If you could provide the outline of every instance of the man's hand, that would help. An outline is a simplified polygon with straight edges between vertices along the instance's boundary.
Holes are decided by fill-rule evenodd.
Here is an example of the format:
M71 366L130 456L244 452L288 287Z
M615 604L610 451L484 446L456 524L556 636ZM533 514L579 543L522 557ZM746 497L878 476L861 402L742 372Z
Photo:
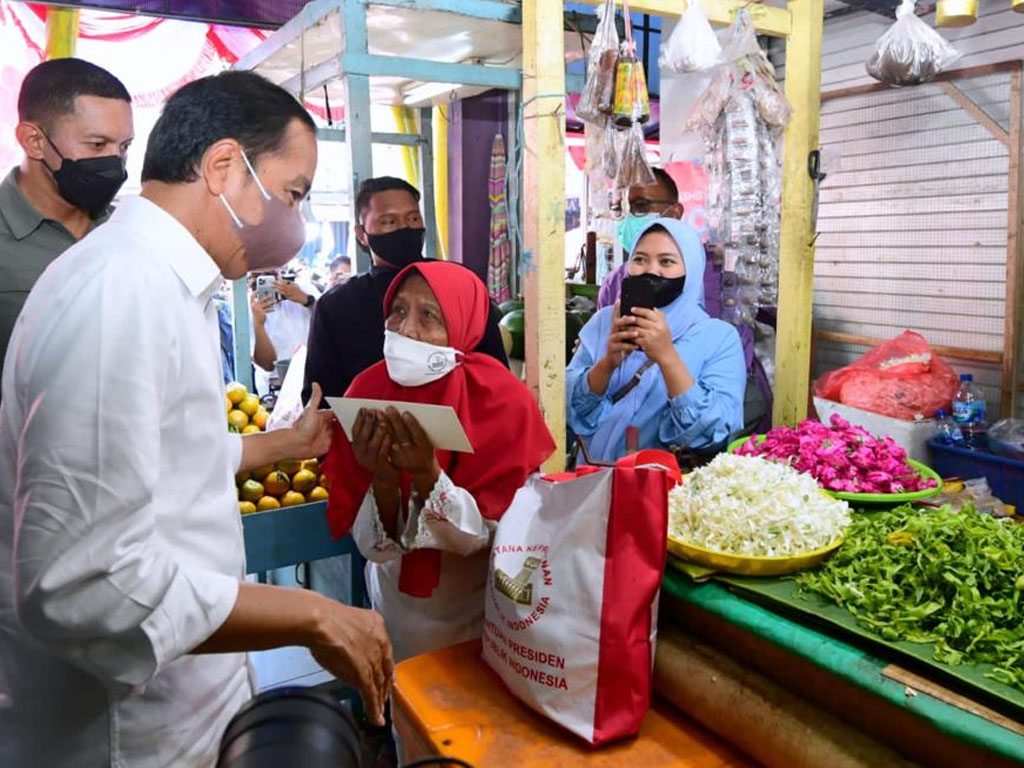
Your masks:
M384 708L394 677L394 663L391 646L382 616L376 612L344 605L330 600L324 600L325 609L318 624L315 641L310 645L311 654L320 665L336 676L359 689L370 720L379 726L385 725Z
M369 717L379 725L384 725L384 706L393 678L394 661L383 618L378 613L345 605L312 591L241 582L233 608L224 623L206 640L190 652L197 654L248 652L280 647L306 646L321 666L360 690Z
M317 457L324 455L329 450L333 433L333 423L335 419L333 412L329 410L319 410L322 399L322 389L318 383L313 383L311 397L303 413L292 428L294 438L298 446L296 456Z
M310 296L304 292L296 283L279 279L274 282L274 289L286 299L304 307Z
M268 297L261 300L257 299L255 294L250 294L250 303L253 319L255 325L261 327L265 325L268 313L275 303L273 297Z

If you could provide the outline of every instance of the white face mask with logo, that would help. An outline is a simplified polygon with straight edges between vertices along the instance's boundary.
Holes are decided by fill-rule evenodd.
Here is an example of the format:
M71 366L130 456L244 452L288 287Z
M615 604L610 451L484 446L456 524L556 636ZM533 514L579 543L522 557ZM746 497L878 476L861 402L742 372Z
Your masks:
M461 364L460 358L462 353L452 347L440 346L422 342L389 330L385 330L384 355L389 377L396 383L403 386L414 387L422 386L443 378Z

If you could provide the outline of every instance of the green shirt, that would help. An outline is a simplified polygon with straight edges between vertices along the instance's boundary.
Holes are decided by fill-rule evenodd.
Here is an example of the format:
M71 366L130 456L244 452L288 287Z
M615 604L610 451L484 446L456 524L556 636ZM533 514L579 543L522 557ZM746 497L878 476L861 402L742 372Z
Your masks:
M48 265L77 240L60 222L44 218L27 199L16 184L18 171L15 167L0 184L0 374L2 374L3 362L16 320L31 289ZM106 213L93 223L93 228L108 218Z

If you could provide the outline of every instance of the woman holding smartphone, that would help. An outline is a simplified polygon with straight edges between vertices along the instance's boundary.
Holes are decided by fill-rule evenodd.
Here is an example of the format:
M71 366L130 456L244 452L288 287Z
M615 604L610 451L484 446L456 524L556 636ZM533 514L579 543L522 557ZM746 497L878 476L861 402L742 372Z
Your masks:
M631 255L620 301L594 315L581 332L581 344L567 370L567 420L574 433L584 439L593 460L613 460L627 453L626 430L633 425L639 430L639 448L710 448L724 443L731 434L742 427L746 369L739 334L730 324L709 317L703 308L704 249L696 230L674 219L661 218L651 223L639 236Z

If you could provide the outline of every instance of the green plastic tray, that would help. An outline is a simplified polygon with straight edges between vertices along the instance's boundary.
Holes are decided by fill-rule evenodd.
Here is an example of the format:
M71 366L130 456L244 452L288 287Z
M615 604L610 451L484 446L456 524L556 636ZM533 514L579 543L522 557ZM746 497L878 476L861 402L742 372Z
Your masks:
M882 494L842 492L823 489L826 493L835 498L847 501L852 504L867 505L899 505L910 502L922 500L940 494L943 485L941 477L933 470L925 465L912 459L908 459L908 464L919 472L924 479L932 479L936 484L931 488L918 491L896 494ZM751 438L740 438L729 445L727 449L728 453L734 453ZM766 435L756 435L755 438L758 443L765 441Z

